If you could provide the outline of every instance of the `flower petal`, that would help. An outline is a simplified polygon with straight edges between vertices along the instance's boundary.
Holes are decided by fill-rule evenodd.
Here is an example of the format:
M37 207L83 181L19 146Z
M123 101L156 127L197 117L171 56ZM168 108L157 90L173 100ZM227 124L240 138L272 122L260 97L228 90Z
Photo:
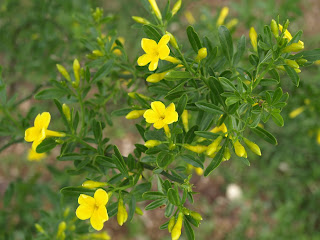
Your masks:
M152 71L156 70L158 66L159 58L158 56L154 56L151 60L150 65L149 63L149 68L147 68L151 71Z
M108 221L109 218L106 207L101 205L96 211L97 211L97 213L104 222L107 221Z
M170 40L170 36L167 34L165 34L160 40L158 44L158 46L159 48L164 45L168 44L168 43Z
M160 117L158 113L151 109L150 109L146 111L143 116L145 119L147 123L154 123L159 120Z
M90 222L92 226L95 230L100 231L103 227L103 223L105 222L101 216L100 215L98 209L94 209L93 213L90 219Z
M178 121L178 114L175 110L175 106L174 103L171 103L165 110L165 118L163 119L164 123L169 124L173 123L174 122Z
M157 114L158 112L158 114L160 118L162 114L163 116L165 112L165 106L162 102L158 101L155 101L151 103L151 107Z
M41 129L35 127L32 127L28 128L25 132L25 141L30 142L31 142L38 138L39 135L41 131Z
M156 51L157 51L158 46L156 42L155 41L151 39L143 38L141 41L141 46L143 50L147 53L150 53L151 54L155 52Z
M80 220L84 220L89 219L92 215L94 211L94 206L90 206L90 205L83 204L78 207L76 211L76 215Z
M106 191L100 188L101 189L96 190L95 195L94 193L94 198L97 206L105 206L107 204L108 200L108 195Z
M43 128L47 129L49 125L51 118L51 116L49 112L44 112L42 113L37 115L37 117L36 117L34 122L34 126L39 128Z
M84 194L80 194L80 196L78 198L78 202L80 205L83 204L95 206L96 201L95 200L94 198L88 195Z
M168 46L166 45L162 45L164 46L159 47L159 56L161 60L163 60L167 57L169 56L170 52L170 50Z
M160 121L155 122L153 126L155 127L153 128L159 129L163 128L165 124L163 120L158 120Z
M149 54L145 54L141 56L140 56L137 61L138 65L140 66L144 66L148 64L150 61L151 63L152 57L153 56Z

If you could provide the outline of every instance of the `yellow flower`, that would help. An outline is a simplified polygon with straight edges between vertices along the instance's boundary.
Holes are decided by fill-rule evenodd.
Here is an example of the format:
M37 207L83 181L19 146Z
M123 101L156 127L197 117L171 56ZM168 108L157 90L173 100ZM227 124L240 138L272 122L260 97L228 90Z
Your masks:
M256 51L257 53L257 37L258 37L257 33L253 27L251 27L250 30L249 35L251 42L252 46L255 52Z
M119 225L121 226L127 221L128 215L122 199L120 199L118 203L118 207L117 220Z
M223 7L218 18L217 22L217 26L223 25L226 17L227 17L227 16L229 12L229 8L227 7Z
M30 161L39 161L44 158L46 157L46 153L38 153L31 148L32 149L29 149L28 155L27 159Z
M146 53L138 58L137 62L139 66L144 66L150 63L149 66L149 70L152 71L157 70L159 58L163 60L170 55L170 50L168 46L167 45L170 40L170 36L166 33L160 40L158 44L153 40L151 39L143 38L141 42L141 46L142 48Z
M284 32L284 38L288 39L288 41L291 41L292 37L291 33L287 30ZM282 33L283 29L283 27L280 23L279 25L279 29ZM299 45L304 46L304 41L303 43L300 39L298 42Z
M65 133L58 132L49 130L47 129L49 125L51 118L51 116L49 112L44 112L42 113L37 115L34 122L34 127L32 127L28 128L25 132L25 141L29 142L33 142L32 147L32 148L35 152L37 147L46 137L64 137Z
M172 102L166 109L163 103L159 101L156 101L151 103L151 109L148 109L143 115L146 120L147 123L153 123L153 125L156 129L160 129L178 120L178 114L175 110L175 106Z
M107 192L102 189L97 189L93 197L83 194L80 195L78 199L78 203L81 205L77 208L76 213L77 217L81 220L85 220L90 218L90 222L92 226L95 230L100 231L103 227L104 222L108 220L109 219L106 207L104 206L107 204L108 200L108 196Z

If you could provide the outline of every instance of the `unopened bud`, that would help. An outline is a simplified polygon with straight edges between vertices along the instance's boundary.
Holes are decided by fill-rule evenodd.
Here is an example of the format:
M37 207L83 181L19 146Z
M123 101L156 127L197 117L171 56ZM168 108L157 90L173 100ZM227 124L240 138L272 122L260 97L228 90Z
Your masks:
M175 38L170 32L166 31L166 34L170 36L170 43L175 49L179 49L179 47Z
M143 215L143 210L142 212L141 208L137 207L135 209L135 213L141 216Z
M70 209L71 208L67 207L64 212L63 214L64 218L65 218L69 215Z
M172 12L172 16L173 16L178 12L181 7L181 2L183 1L179 0L174 4L172 11L170 12Z
M199 221L203 220L202 216L197 212L193 211L190 211L190 216L196 220Z
M289 113L289 117L292 118L294 118L301 114L305 109L305 107L303 106L298 108L297 108L291 112Z
M132 19L136 22L141 24L146 25L150 24L150 22L144 18L137 16L132 16Z
M35 226L35 227L39 233L44 233L45 232L41 225L40 225L36 223Z
M224 137L220 136L218 137L209 145L208 145L207 149L206 154L209 156L216 152L218 147L221 142L223 138Z
M165 71L167 72L157 73L155 73L148 76L146 80L147 82L156 83L162 80L169 71Z
M261 156L261 151L259 146L253 142L246 138L243 138L243 139L245 143L253 153L257 154L257 155Z
M227 16L229 12L229 8L227 7L223 7L218 18L217 22L217 26L220 26L224 24L225 19Z
M230 159L231 155L230 151L228 147L226 147L224 151L223 160L226 161Z
M79 61L76 58L73 63L73 68L75 80L77 86L79 86L80 80L80 67L81 69Z
M317 132L317 142L320 146L320 129L318 129Z
M190 131L189 130L189 125L188 123L189 119L189 115L187 110L184 110L181 116L183 125L186 132Z
M90 189L102 187L106 186L108 184L105 182L101 182L89 180L88 180L84 182L83 181L82 187Z
M143 115L146 110L134 110L130 112L126 115L126 119L136 119L142 116L143 116Z
M198 54L195 60L197 62L199 62L203 59L207 57L207 50L206 48L202 48L198 50Z
M289 66L293 68L299 68L299 64L294 60L286 59L283 61Z
M280 37L279 36L279 30L278 25L274 19L271 20L270 28L271 26L271 30L273 34L275 37L276 38Z
M306 59L300 58L295 61L300 65L303 65L307 63L309 61Z
M71 116L70 109L67 104L64 103L62 106L62 110L64 114L64 115L69 122L71 121Z
M250 30L249 35L251 42L251 44L255 52L257 52L257 37L258 37L257 33L254 28L255 27L251 27Z
M163 60L168 61L174 64L179 64L182 62L180 60L176 58L171 56L168 56Z
M183 144L183 147L193 152L201 154L202 153L207 150L207 146L202 145L198 145L194 146L187 144Z
M159 20L162 20L162 16L160 11L156 2L156 0L148 0L151 6L154 13Z
M121 226L127 221L128 215L122 199L120 199L118 203L118 207L117 220L119 225Z
M245 157L246 153L245 149L238 140L233 144L234 146L235 152L237 156L241 157Z
M172 229L171 234L172 240L177 240L179 239L181 235L181 231L183 222L184 214L181 212L179 212L178 218L173 228Z
M173 217L175 216L171 217L170 221L169 219L168 227L168 231L170 234L175 224L175 217Z
M59 64L56 64L56 66L58 70L65 79L71 82L71 79L69 74L63 66Z
M238 19L234 18L235 19L231 19L228 23L227 22L225 26L229 29L231 29L237 25L239 21Z
M290 45L285 47L282 51L284 53L296 52L300 51L304 49L304 45L299 42L297 43L293 43Z
M152 148L161 144L161 141L155 140L147 140L149 141L145 142L144 146L146 146L148 148Z
M99 57L104 56L104 54L99 50L93 50L92 53L93 55Z

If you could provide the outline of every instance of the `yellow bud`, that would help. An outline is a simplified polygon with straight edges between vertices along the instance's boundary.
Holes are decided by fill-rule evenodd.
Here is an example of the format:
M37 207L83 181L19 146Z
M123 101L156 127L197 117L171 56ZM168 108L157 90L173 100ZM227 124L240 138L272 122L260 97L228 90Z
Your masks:
M149 24L150 24L150 22L144 18L136 16L132 16L132 18L135 22L146 25Z
M118 203L118 207L117 220L119 225L121 226L127 221L128 215L122 199L120 199Z
M66 224L63 220L59 225L58 227L57 238L57 239L61 239L61 240L65 239L65 235L64 231L66 230Z
M199 62L203 59L207 57L207 50L206 48L202 48L198 50L198 55L196 57L195 61L198 62Z
M144 145L148 148L152 148L161 144L161 141L155 140L148 140Z
M220 26L224 24L225 19L227 16L229 12L229 8L227 7L223 7L218 18L217 22L217 26Z
M316 65L320 65L320 60L318 60L314 62Z
M189 11L185 11L185 13L184 14L189 24L193 25L195 22L195 20L191 12Z
M218 137L209 145L208 145L207 149L206 154L209 156L216 152L218 147L221 142L223 138L224 137L220 136Z
M134 110L130 112L126 115L126 119L136 119L142 116L143 116L143 115L146 110Z
M182 62L180 60L174 57L168 56L163 60L168 61L174 64L179 64Z
M245 149L238 140L233 144L234 146L235 152L237 156L241 157L245 157L246 156L246 152Z
M71 79L69 74L63 66L59 64L56 64L56 66L58 70L65 79L71 82Z
M226 161L230 159L231 155L230 151L228 147L226 147L224 151L224 156L223 154L224 161Z
M297 59L296 61L299 65L303 65L307 63L308 61L308 60L301 58Z
M179 49L179 47L175 38L170 32L166 31L166 34L170 36L170 43L175 49Z
M156 0L148 0L152 8L154 13L159 20L162 20L162 16L160 11L156 2Z
M255 52L256 51L257 53L257 37L258 37L257 33L253 27L251 27L250 30L249 35L251 42L251 44Z
M182 212L179 212L178 218L173 228L172 229L171 234L172 240L177 240L179 239L181 235L181 231L183 222L183 218L184 216Z
M190 216L196 220L199 221L203 220L202 216L197 212L193 211L190 211Z
M285 59L284 62L289 66L293 68L299 68L299 66L297 62L295 60Z
M207 146L202 145L198 145L194 146L187 144L183 144L183 147L193 152L201 154L199 153L202 153L207 150Z
M320 129L318 129L317 132L317 142L320 146Z
M198 167L194 169L196 170L195 171L198 176L199 176L203 175L203 171L204 172L202 168Z
M290 112L289 116L290 118L294 118L301 114L305 109L305 107L301 106L303 107L300 107L296 109L291 112Z
M71 116L70 109L67 104L64 103L62 106L62 109L64 114L66 118L70 123L71 120Z
M235 19L231 19L227 24L226 22L226 26L229 30L230 29L236 26L238 23L239 22L238 19L234 18Z
M258 145L246 138L243 138L243 139L245 143L249 148L251 151L257 155L261 156L261 151Z
M301 73L301 70L298 68L294 68L295 72L297 73Z
M167 72L157 73L151 74L151 75L147 77L146 81L148 82L155 83L161 81L169 71L165 71Z
M73 67L74 75L77 87L78 85L79 87L80 79L80 67L81 69L79 61L76 58L73 63Z
M179 0L174 4L172 11L171 12L173 17L177 12L178 12L181 7L181 2L183 1Z
M98 57L100 57L104 55L100 50L94 50L93 49L92 54Z
M300 51L304 49L304 45L298 42L299 43L293 43L290 45L285 47L282 51L283 53L296 52Z
M275 37L278 38L279 36L279 29L277 24L275 20L273 18L271 21L270 28L271 26L271 30Z
M142 216L143 214L143 210L142 212L141 208L137 207L136 206L135 213Z
M63 214L64 218L65 218L69 215L70 209L71 208L67 207L64 212Z
M35 226L35 227L39 233L44 233L45 232L41 225L40 225L36 223Z
M175 217L174 216L170 218L172 219L169 220L168 227L168 231L170 234L173 228L175 223Z
M86 180L88 181L83 182L82 187L90 189L102 187L107 185L107 183L105 182L99 182L90 180Z
M183 125L186 132L190 131L189 130L188 119L189 121L189 115L187 110L184 110L181 116Z

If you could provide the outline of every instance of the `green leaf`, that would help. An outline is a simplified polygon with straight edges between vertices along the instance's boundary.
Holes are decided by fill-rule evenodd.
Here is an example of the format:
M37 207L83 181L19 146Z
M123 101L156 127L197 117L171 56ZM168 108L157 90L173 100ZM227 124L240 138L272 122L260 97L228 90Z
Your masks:
M112 158L101 155L99 155L95 157L95 163L96 163L105 167L110 168L114 168L116 167Z
M275 137L269 132L266 130L262 128L257 126L258 127L252 128L250 129L256 134L262 138L266 141L274 145L277 145L277 141Z
M218 32L218 34L220 42L222 49L223 52L225 56L228 60L230 64L232 63L233 53L233 44L231 35L228 29L224 26L220 26Z
M238 157L245 165L250 166L250 163L248 159L243 157Z
M188 240L195 240L194 231L190 225L188 221L184 221L184 225L186 234Z
M38 153L44 153L49 151L56 147L57 143L56 142L53 138L48 138L46 139L45 139L37 146L36 151Z
M208 176L213 170L219 166L222 161L225 147L224 145L218 152L209 165L205 170L204 172L204 176Z
M200 168L204 169L202 168L204 168L203 164L199 158L196 158L191 155L182 155L180 156L182 160L189 164L190 164L195 167Z
M213 140L217 138L217 137L221 135L217 133L215 133L204 131L196 131L195 133L196 135L207 139L211 139Z
M274 92L272 99L272 104L274 104L278 102L281 98L283 94L283 92L281 88L279 86Z
M94 193L95 191L94 189L90 189L82 187L65 187L60 190L60 192L64 195L77 195L77 196L81 194L87 194Z
M127 177L129 176L128 174L128 170L125 163L123 158L118 148L116 147L118 146L114 146L114 151L115 155L112 155L112 158L117 167L118 167L119 171Z
M84 158L85 156L81 154L77 153L66 153L56 158L60 161L69 161L80 160Z
M146 200L153 200L162 199L166 198L166 195L161 192L150 191L148 192L143 193L142 197Z
M101 122L94 120L93 119L92 128L94 135L94 137L97 142L100 142L102 137L102 129Z
M40 100L57 99L61 98L68 94L68 92L66 90L54 88L48 88L50 89L45 89L37 93L34 97L35 99Z
M198 54L198 50L202 48L202 47L198 34L195 32L193 27L191 26L190 25L187 29L187 33L189 41L192 47L196 54L197 52Z
M293 58L293 59L297 59L302 57L303 58L311 62L313 62L319 60L320 60L320 48L317 48L319 49L310 50L299 52L299 53L294 55Z
M241 99L235 96L233 97L228 97L226 100L226 105L229 106L230 106L240 101Z
M234 66L238 64L238 63L241 59L245 51L246 45L246 39L244 35L242 35L238 42L237 47L237 51L234 56L233 63Z
M272 112L272 113L271 115L273 120L278 126L283 127L284 125L284 121L282 117L279 112Z
M293 68L287 65L284 65L284 67L287 73L291 80L297 88L299 85L299 83L300 79L298 75Z
M161 38L162 37L157 30L157 29L149 25L144 25L143 28L144 31L148 37L149 38L155 40L156 42L160 42L159 41Z
M219 77L219 80L223 86L224 86L226 90L232 91L236 91L237 93L237 90L234 84L228 79L223 77Z
M188 99L187 95L185 94L183 94L180 98L178 102L176 110L179 116L181 116L181 115L183 112L186 106Z
M8 207L12 198L14 194L15 188L15 186L13 182L11 182L7 188L4 195L3 199L3 203L4 207ZM1 68L0 70L1 72Z
M93 83L98 81L105 77L111 72L113 64L113 60L110 60L106 62L95 74L92 79L92 81Z
M128 114L128 113L132 111L132 108L124 108L116 110L111 113L112 116L124 116Z
M197 107L198 107L202 110L206 112L208 112L214 114L222 114L225 112L222 110L217 106L211 103L202 102L199 102L195 103Z
M166 198L164 199L160 199L156 200L149 204L145 207L145 210L151 210L161 207L161 206L166 204L167 203L167 199Z
M136 199L134 195L130 194L130 199L128 203L129 208L128 221L131 221L134 215L136 208Z
M205 82L213 94L217 99L218 102L223 106L225 106L225 103L221 95L224 91L221 85L220 81L219 81L215 78L214 77L210 77L207 82Z
M189 72L175 71L171 71L167 73L164 77L165 80L172 81L180 80L184 79L188 79L193 77Z
M166 152L160 152L157 157L157 164L159 167L164 169L165 168L174 160L174 158L173 154Z
M175 189L171 188L170 188L167 193L168 199L170 203L176 206L179 206L180 204L180 199L178 194Z

